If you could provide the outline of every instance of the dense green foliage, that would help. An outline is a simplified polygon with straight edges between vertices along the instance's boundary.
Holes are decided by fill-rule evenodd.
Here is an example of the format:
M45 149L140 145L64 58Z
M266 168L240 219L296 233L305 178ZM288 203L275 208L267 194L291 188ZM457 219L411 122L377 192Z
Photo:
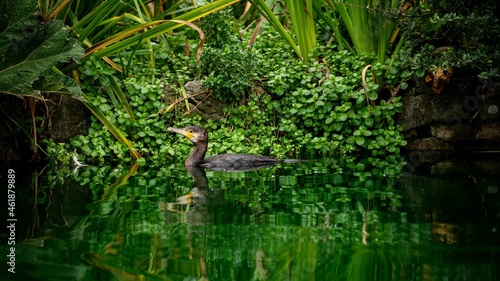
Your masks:
M343 153L348 153L358 150L370 150L375 155L387 152L399 152L399 147L404 146L405 142L399 133L401 129L394 124L394 115L401 111L402 105L397 97L388 101L378 98L378 85L371 81L367 81L368 94L369 100L374 101L376 105L367 105L364 90L360 85L362 80L361 73L364 67L369 63L370 57L359 57L351 55L346 51L341 51L326 47L316 51L315 55L322 58L321 62L316 61L309 63L296 63L292 60L277 60L271 61L272 69L267 84L271 93L282 98L269 103L268 107L280 110L279 128L295 141L309 149L315 149L325 152L339 151ZM375 72L384 72L384 66L376 65Z
M42 98L41 92L62 93L81 99L80 90L76 81L60 73L54 67L72 60L78 60L85 54L75 39L69 37L70 30L64 26L62 21L57 20L44 23L39 21L32 15L36 13L36 7L32 0L20 0L18 1L0 1L0 8L2 12L0 19L0 93L12 94L21 97L27 96L31 97Z
M202 25L207 41L201 57L200 68L200 76L204 77L204 88L214 91L215 95L221 100L232 102L244 100L258 78L256 71L260 61L255 59L255 49L246 49L243 41L237 37L237 33L239 25L228 11L223 11L209 15L203 19Z
M369 52L355 53L339 41L318 40L320 44L298 55L282 35L267 25L239 37L242 27L227 11L206 17L199 24L205 35L195 29L184 28L168 34L178 24L162 22L188 9L179 1L166 1L174 7L169 12L151 11L132 0L95 2L92 6L65 7L68 24L75 19L70 9L82 10L98 19L101 5L110 19L95 22L82 16L74 29L90 47L81 65L74 64L65 70L75 69L88 107L93 113L88 134L74 137L67 144L46 140L47 152L56 163L43 172L43 181L30 192L21 193L18 202L29 202L23 210L31 212L34 222L27 241L17 246L19 268L31 268L24 279L56 280L72 278L85 280L122 278L135 279L294 280L337 278L343 280L418 280L430 275L446 278L494 275L497 247L484 248L498 241L490 222L497 208L484 206L484 196L470 209L461 205L484 186L486 177L458 195L466 200L454 202L450 215L425 219L436 214L450 197L446 188L445 196L425 198L422 194L436 193L435 184L427 192L428 179L420 177L399 180L404 163L398 152L406 143L394 119L403 109L398 90L405 90L413 73L422 76L432 67L446 67L456 53L452 47L437 53L438 46L414 39L388 58ZM228 152L273 155L282 158L302 158L315 160L238 173L204 171L201 180L180 164L193 147L185 138L165 132L168 126L181 127L194 124L205 126L210 133L209 154ZM214 120L191 114L193 97L186 94L187 82L200 82L207 96L225 103L220 119ZM472 247L482 259L470 270L464 270L463 251ZM133 36L109 48L91 48L112 38L109 34ZM436 251L436 238L448 242L466 242L461 249L448 244ZM455 187L471 186L473 177L455 178ZM282 1L296 8L312 4L312 0ZM76 159L85 162L89 166L68 167ZM205 40L200 62L195 51ZM429 265L442 270L442 274L429 273ZM447 223L451 216L468 224ZM457 257L452 266L447 265L451 253ZM412 15L423 19L427 12L423 10ZM415 53L411 46L422 46L424 51ZM293 30L290 34L298 37L305 30ZM433 33L421 23L425 34ZM429 206L419 206L423 200L429 201ZM482 226L473 230L471 221ZM80 215L72 202L83 210ZM382 84L376 77L385 77Z
M82 86L93 106L103 115L94 120L88 136L78 136L63 147L49 142L49 151L58 151L60 160L67 159L75 152L87 162L104 162L117 157L126 161L132 160L127 151L137 153L152 162L158 163L172 156L178 161L188 154L190 143L164 131L167 127L201 124L211 132L210 154L229 152L265 154L281 157L299 157L303 154L354 155L367 152L373 156L386 156L389 163L406 143L394 119L402 107L398 91L408 88L407 81L415 74L421 77L434 67L443 68L449 63L456 64L442 57L460 54L448 48L441 52L435 52L437 47L426 43L419 54L411 47L421 44L411 32L424 35L422 42L428 42L433 29L426 24L427 6L423 5L404 9L410 16L398 22L411 40L406 42L401 52L396 52L387 57L376 54L351 52L344 44L327 43L323 40L302 60L295 58L292 45L269 26L261 26L255 44L247 45L257 33L241 32L242 27L226 10L203 18L200 26L204 34L205 43L199 63L193 50L203 43L196 31L184 29L164 40L142 46L138 45L113 57L113 61L125 70L122 74L103 62L93 59L86 60L81 76ZM186 99L185 82L200 81L204 88L220 100L228 103L220 120L201 120L199 116L184 116L184 108L190 109ZM121 131L124 139L130 140L129 145L116 142L100 123L104 119L117 126L115 131ZM394 10L379 8L371 8L387 16ZM450 15L440 18L437 14L434 21L448 23ZM410 17L417 17L421 22L417 25L409 25ZM151 64L151 54L160 59ZM433 56L426 56L424 52L431 52Z
M461 73L460 76L474 76L478 75L483 79L494 76L498 76L498 64L500 60L500 35L499 8L498 3L492 0L484 1L470 1L464 0L442 1L434 0L430 1L417 1L408 12L407 17L400 22L408 38L406 49L408 56L408 61L421 77L429 70L435 68L449 69Z
M113 100L106 97L107 75L113 74L111 69L99 61L92 60L86 64L86 72L82 74L83 87L95 106L99 107L114 124L132 140L139 153L150 161L157 162L175 154L177 159L185 158L191 146L182 139L180 149L178 145L170 146L179 137L165 134L166 127L173 122L177 126L202 123L211 133L210 153L232 152L276 155L280 157L297 157L301 153L341 155L370 151L373 156L397 154L405 143L400 132L401 128L394 124L394 115L400 111L401 104L396 96L389 101L380 98L377 84L367 80L368 96L371 102L367 105L361 77L362 70L371 60L370 56L358 57L344 51L338 51L334 45L317 49L311 56L316 59L307 62L298 60L291 56L282 55L287 47L273 32L266 32L256 45L246 50L241 50L241 43L237 41L228 42L220 48L212 48L209 57L226 58L213 60L212 69L224 69L228 61L241 70L227 75L213 71L202 77L205 85L212 85L214 76L221 80L226 87L233 85L234 79L246 73L247 60L233 60L228 49L252 58L255 69L253 76L262 80L254 86L252 91L217 91L217 98L231 101L245 99L245 104L234 103L226 108L222 120L201 120L197 117L177 118L175 112L163 113L162 111L167 105L161 102L165 87L178 88L177 74L167 70L172 65L183 65L194 70L182 72L183 81L196 80L196 61L182 56L170 57L165 65L158 63L155 71L144 70L141 61L135 61L130 71L132 76L121 81L129 97L129 102L137 120L132 121L124 109L113 104ZM129 159L125 146L117 143L98 122L93 122L88 136L79 136L72 140L68 150L83 154L87 161L106 161L113 154L122 159ZM392 81L400 82L408 77L400 77L407 72L398 72ZM374 66L375 72L383 72L387 66L380 64ZM167 46L160 44L154 47L160 52Z

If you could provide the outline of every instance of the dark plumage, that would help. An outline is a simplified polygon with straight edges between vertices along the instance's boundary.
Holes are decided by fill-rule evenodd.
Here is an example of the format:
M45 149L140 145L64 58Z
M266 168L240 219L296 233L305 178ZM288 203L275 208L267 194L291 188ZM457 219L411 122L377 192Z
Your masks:
M215 155L205 159L205 156L208 145L208 132L203 128L199 126L189 126L184 128L175 128L169 127L167 131L175 132L184 136L190 140L194 144L194 149L184 163L185 166L196 166L214 169L235 170L247 170L261 167L274 165L280 163L280 159L264 156L244 154L223 154Z

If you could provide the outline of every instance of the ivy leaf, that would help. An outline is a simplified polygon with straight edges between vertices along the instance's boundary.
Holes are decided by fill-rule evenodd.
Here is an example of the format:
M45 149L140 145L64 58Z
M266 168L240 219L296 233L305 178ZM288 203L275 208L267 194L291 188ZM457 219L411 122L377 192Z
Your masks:
M363 137L359 136L358 135L355 139L357 145L362 146L364 144L365 140Z
M320 100L319 100L315 102L315 106L319 107L324 106L324 102Z
M304 125L307 127L311 127L313 124L312 120L311 119L307 119L304 121Z
M344 113L342 113L338 115L338 120L344 122L342 121L346 121L348 117L348 115Z
M423 77L425 74L425 70L423 69L419 69L416 71L416 75L419 77Z
M340 131L341 130L343 126L341 122L337 122L333 124L333 130L338 131Z
M373 118L369 117L365 119L365 123L368 127L372 127L374 123L374 122Z
M4 10L1 19L4 23L0 27L0 92L20 96L30 96L41 99L41 91L58 92L78 98L79 86L57 71L51 69L61 62L67 62L73 59L78 59L84 55L84 50L79 44L77 40L68 38L69 29L65 28L63 22L58 20L52 20L44 24L37 21L33 16L36 12L36 6L32 0L19 0L15 1L5 1L1 8Z
M355 169L356 171L360 172L364 171L365 167L366 166L361 163L357 163L359 164L356 164Z

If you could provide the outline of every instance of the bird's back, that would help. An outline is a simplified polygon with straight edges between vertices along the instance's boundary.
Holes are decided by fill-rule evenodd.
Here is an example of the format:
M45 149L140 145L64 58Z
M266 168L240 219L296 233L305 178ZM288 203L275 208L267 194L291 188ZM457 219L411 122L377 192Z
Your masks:
M282 160L275 158L266 156L243 154L221 154L212 156L201 161L197 166L214 169L235 170L248 170L253 168L257 168L274 165L280 163Z

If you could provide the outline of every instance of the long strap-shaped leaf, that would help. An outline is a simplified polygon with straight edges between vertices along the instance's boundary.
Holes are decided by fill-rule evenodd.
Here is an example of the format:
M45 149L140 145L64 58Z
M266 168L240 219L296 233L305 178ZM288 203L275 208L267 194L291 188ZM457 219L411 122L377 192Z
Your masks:
M347 42L347 41L341 34L339 21L336 20L336 14L334 4L329 0L322 1L322 0L313 1L313 8L315 13L331 30L337 42L339 51L346 48L353 53L355 53Z
M108 75L106 76L110 82L110 88L111 88L113 92L117 97L120 102L120 104L129 115L130 116L130 120L133 121L135 120L135 115L132 109L129 104L125 94L120 87L117 82L113 75Z
M139 43L139 41L144 41L155 37L167 32L169 32L179 27L185 25L178 20L182 21L191 22L235 3L239 2L239 0L220 0L195 9L174 19L175 21L157 21L154 23L160 23L159 25L145 31L143 35L135 35L100 50L93 54L94 57L101 57L108 56ZM116 37L120 37L121 33L116 35ZM127 35L131 32L124 31ZM145 27L141 26L141 31ZM151 23L148 23L149 26Z
M333 5L339 13L353 44L354 48L358 54L377 52L378 61L383 63L385 59L386 50L389 38L394 31L396 24L378 9L384 8L378 6L381 4L377 1L363 0L325 0L329 5ZM397 10L400 3L396 0L386 0L390 2L390 7L385 7L393 10Z
M86 54L80 61L85 61L91 57L99 58L109 56L145 41L171 31L185 24L182 22L192 22L211 13L215 12L233 4L239 2L239 0L221 0L200 7L179 16L170 21L168 20L159 20L145 23L120 32L103 41L98 43L87 49ZM74 69L78 66L74 62L63 69L63 71L66 72ZM141 32L141 34L136 33Z
M272 25L277 31L293 49L299 58L302 59L305 57L291 36L283 26L273 12L269 7L264 0L249 0L261 13Z
M288 9L289 16L292 23L292 30L296 37L300 50L302 56L304 60L308 61L308 55L312 50L316 43L316 36L315 25L313 17L313 13L312 0L285 0L286 5Z
M73 25L72 28L76 35L77 33L81 42L85 41L91 33L96 30L96 29L104 20L110 16L110 12L115 11L121 5L123 5L120 0L108 0L104 1L90 13L80 20Z
M100 122L104 125L119 142L126 144L129 148L130 153L134 159L138 159L142 157L141 156L138 151L134 148L133 144L128 140L118 127L115 126L104 114L99 108L95 106L87 96L82 92L82 96L88 101L84 103L94 116L98 118Z

